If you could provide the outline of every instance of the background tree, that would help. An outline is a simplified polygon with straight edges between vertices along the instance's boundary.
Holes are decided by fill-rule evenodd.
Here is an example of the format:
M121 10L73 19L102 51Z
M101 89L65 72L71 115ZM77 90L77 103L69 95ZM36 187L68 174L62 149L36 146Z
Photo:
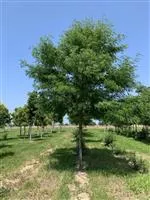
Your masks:
M4 128L6 125L7 124L11 123L10 122L10 115L8 110L4 104L0 104L0 128Z
M121 43L124 35L117 34L110 25L100 21L96 22L88 20L80 22L75 22L69 30L65 32L57 46L54 45L49 38L42 38L38 46L33 49L32 54L35 59L35 63L30 65L24 61L22 64L27 67L27 74L35 80L36 87L44 91L46 90L49 94L51 101L56 100L58 95L62 100L62 104L67 107L66 111L69 116L75 123L79 125L78 136L78 141L79 169L83 168L82 161L83 131L84 124L89 120L93 118L99 118L100 111L97 106L98 102L101 102L105 100L111 100L115 98L118 98L123 95L134 85L134 64L132 60L127 57L119 57L117 53L123 52L126 46Z
M12 120L14 124L15 125L20 127L20 137L22 134L22 127L24 127L24 137L26 133L26 126L28 126L28 111L27 106L23 106L25 107L21 107L15 108L15 110L12 114Z
M150 134L149 130L150 122L150 87L146 87L142 86L137 92L138 92L137 101L135 102L136 104L137 110L137 114L140 120L140 124L143 125L143 130L142 130L140 135L138 136L142 139L148 139L146 140L150 141Z
M36 116L38 108L38 93L35 91L31 92L30 91L27 103L28 115L28 123L29 125L28 134L30 138L31 141L32 139L32 127L34 124L36 120Z

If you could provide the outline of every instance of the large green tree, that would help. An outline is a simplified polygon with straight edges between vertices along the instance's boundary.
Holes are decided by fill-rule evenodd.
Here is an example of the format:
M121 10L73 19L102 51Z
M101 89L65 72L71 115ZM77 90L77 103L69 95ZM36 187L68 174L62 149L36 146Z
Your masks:
M27 67L26 71L28 75L34 79L36 88L48 92L50 101L57 103L57 97L61 98L61 103L65 106L66 112L75 123L79 125L78 134L78 143L79 169L82 169L82 156L83 134L83 126L89 120L93 118L99 118L100 111L97 106L98 102L102 102L104 100L110 100L121 96L133 86L134 82L134 63L130 58L123 56L123 52L126 47L127 46L122 44L123 35L115 33L113 27L107 23L100 21L94 22L90 20L75 22L61 37L58 45L54 45L50 39L51 38L42 38L37 46L33 48L32 55L36 61L32 64L28 64L26 61L22 61L22 65ZM122 57L119 57L119 53L122 53Z

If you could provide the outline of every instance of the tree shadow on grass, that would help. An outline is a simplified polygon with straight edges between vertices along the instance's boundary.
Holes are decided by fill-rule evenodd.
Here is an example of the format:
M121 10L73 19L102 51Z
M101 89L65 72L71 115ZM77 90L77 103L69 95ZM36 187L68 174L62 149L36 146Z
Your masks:
M100 139L97 140L93 139L85 139L84 141L88 143L92 142L96 142L100 143L104 140Z
M75 169L76 163L75 148L60 148L62 149L57 149L51 154L50 155L49 159L48 170L51 169L55 169L59 171L71 170L73 171Z
M46 134L45 136L45 132L42 136L42 139L40 134L32 134L32 140L34 141L39 140L43 140L47 138L52 137L52 135L48 134L50 135ZM25 135L26 136L22 135L20 136L19 134L18 138L20 139L24 139L29 140L29 137L31 136Z
M5 139L1 138L0 137L0 142L3 141L16 140L18 138L16 137L9 137Z
M0 149L7 147L7 148L11 148L13 146L9 144L2 143L1 145L0 143Z
M13 156L14 154L14 152L10 151L6 152L1 152L0 155L0 159L1 159L8 156Z
M99 149L97 148L93 148L91 149L87 149L86 154L83 158L87 165L87 169L86 170L90 172L95 171L103 173L106 175L109 174L114 174L122 176L124 176L128 174L135 173L135 171L130 168L128 164L128 161L123 157L116 157L113 155L111 150L103 148ZM76 166L76 161L77 157L75 154L75 149L71 148L63 148L61 149L56 149L56 151L52 154L50 156L49 162L48 169L55 169L59 171L71 170L74 171Z

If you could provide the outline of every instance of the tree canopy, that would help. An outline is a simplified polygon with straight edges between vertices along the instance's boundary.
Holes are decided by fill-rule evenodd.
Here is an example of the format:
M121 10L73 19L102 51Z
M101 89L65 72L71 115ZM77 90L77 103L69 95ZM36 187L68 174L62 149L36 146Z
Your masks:
M134 85L134 63L132 59L124 55L123 52L127 46L122 43L124 36L115 32L112 26L101 21L94 22L91 20L84 20L86 21L76 22L62 35L58 44L56 45L47 37L42 38L37 46L33 48L32 55L36 61L32 64L28 64L26 61L22 61L22 65L27 67L26 69L27 75L34 79L36 88L46 94L51 106L55 110L59 109L59 105L63 106L64 110L75 123L79 125L78 141L79 153L79 165L82 169L82 140L83 134L82 127L88 121L93 118L98 119L100 114L102 114L101 109L98 105L99 102L108 101L119 98L127 94ZM122 56L118 55L122 54Z
M10 115L8 110L4 104L0 104L0 127L3 127L10 122Z

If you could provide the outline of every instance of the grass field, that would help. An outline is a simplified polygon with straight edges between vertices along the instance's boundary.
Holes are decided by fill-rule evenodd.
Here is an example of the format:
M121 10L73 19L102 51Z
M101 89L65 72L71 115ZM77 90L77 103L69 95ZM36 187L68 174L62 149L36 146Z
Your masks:
M86 170L82 172L77 172L76 167L76 163L75 144L72 133L74 128L66 128L61 131L63 132L56 131L52 134L49 130L44 135L42 140L35 132L34 139L30 142L28 138L19 138L19 129L16 129L9 131L7 140L0 140L0 160L1 158L0 169L1 174L0 176L1 182L0 195L0 199L21 200L30 200L34 199L39 200L107 200L150 200L150 178L149 173L142 174L131 169L128 164L128 160L123 156L114 156L111 149L104 147L102 140L106 133L101 129L96 128L88 129L86 138L87 150L84 157L84 161L86 166ZM149 164L150 150L149 145L135 140L134 139L116 135L116 144L118 148L121 148L129 152L134 151L139 156L146 160Z

